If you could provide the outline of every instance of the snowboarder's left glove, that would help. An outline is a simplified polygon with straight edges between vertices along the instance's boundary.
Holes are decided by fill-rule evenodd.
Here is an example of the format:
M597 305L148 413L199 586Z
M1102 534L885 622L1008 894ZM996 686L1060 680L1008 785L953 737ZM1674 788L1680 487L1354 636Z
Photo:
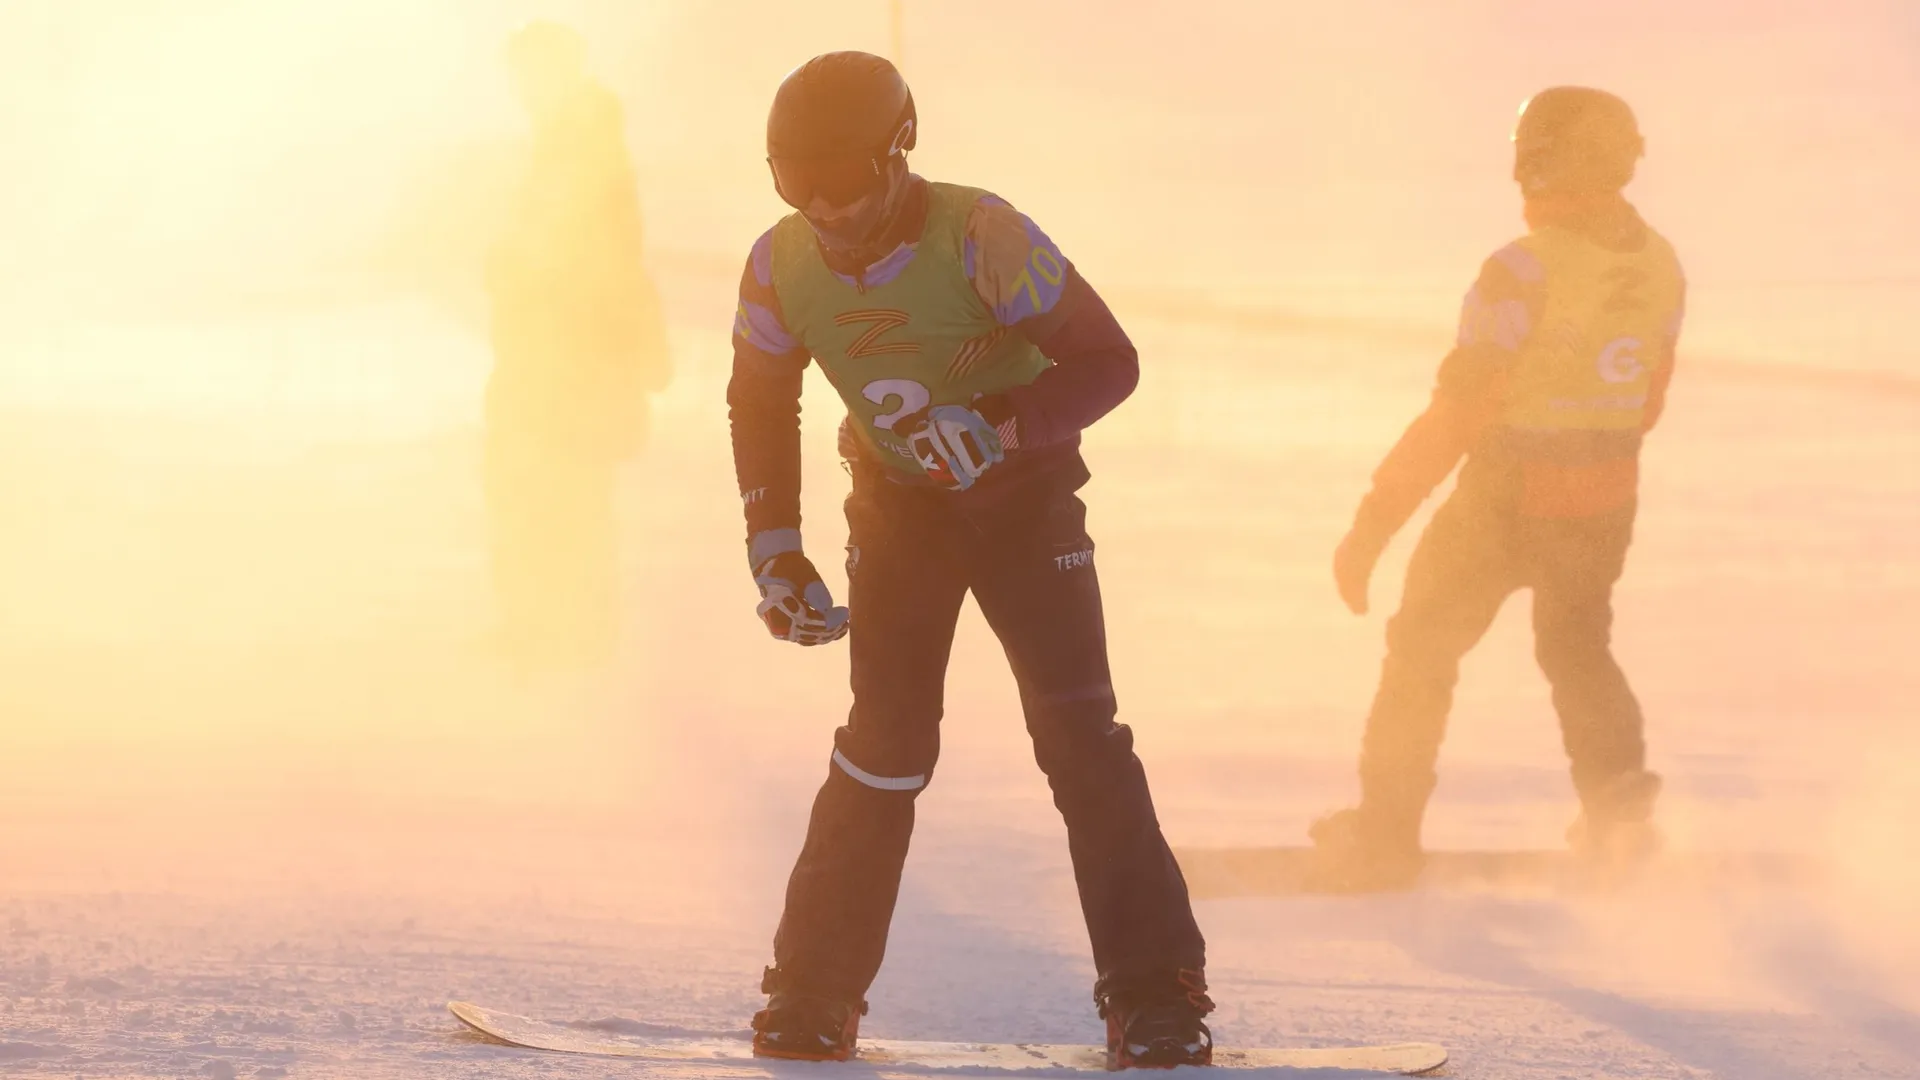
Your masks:
M848 608L834 605L830 591L809 559L803 553L798 529L783 529L758 533L749 540L749 560L762 597L755 611L775 638L805 645L819 645L837 640L847 633L851 622Z
M959 405L936 405L907 416L895 424L894 432L907 440L926 475L949 490L964 491L971 487L988 468L1004 460L1008 449L1017 448L1016 421L1002 398L979 399L974 407ZM1005 413L1004 418L988 419L987 412Z

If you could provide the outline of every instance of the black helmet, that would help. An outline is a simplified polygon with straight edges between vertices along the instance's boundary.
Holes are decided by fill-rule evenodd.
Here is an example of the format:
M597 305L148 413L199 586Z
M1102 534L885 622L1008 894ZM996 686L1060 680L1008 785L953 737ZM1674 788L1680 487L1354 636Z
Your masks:
M836 202L855 196L884 179L886 160L915 148L918 119L910 90L894 65L881 57L855 50L818 55L789 74L778 89L768 118L767 150L778 190L788 203L804 207L817 192Z
M1631 108L1620 97L1594 88L1564 86L1543 90L1523 104L1512 138L1515 148L1514 178L1528 195L1608 193L1622 188L1632 179L1638 159L1644 155L1644 143Z

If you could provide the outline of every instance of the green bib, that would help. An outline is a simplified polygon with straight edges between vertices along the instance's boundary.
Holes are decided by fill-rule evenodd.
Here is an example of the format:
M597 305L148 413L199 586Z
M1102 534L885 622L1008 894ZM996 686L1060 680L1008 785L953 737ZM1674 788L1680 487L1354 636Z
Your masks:
M1518 357L1503 419L1508 427L1545 431L1636 431L1641 429L1654 368L1670 362L1664 347L1680 308L1683 285L1677 257L1667 241L1652 231L1642 251L1626 253L1610 251L1566 229L1548 228L1518 241L1543 265L1546 300L1542 316Z
M963 244L967 216L985 191L933 182L924 232L910 261L896 279L863 290L827 268L813 231L801 214L788 215L772 231L772 281L787 328L810 353L847 405L851 429L884 465L916 476L922 472L906 440L890 431L893 422L930 405L967 404L975 397L1031 383L1051 362L1020 334L1000 325L967 278Z

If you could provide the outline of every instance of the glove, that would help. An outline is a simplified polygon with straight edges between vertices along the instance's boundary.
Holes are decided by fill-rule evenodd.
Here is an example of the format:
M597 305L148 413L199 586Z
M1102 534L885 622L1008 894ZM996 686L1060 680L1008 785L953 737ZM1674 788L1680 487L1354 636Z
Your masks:
M1334 579L1341 598L1348 608L1356 615L1365 615L1369 609L1369 583L1375 567L1396 529L1381 521L1371 499L1364 501L1355 521L1336 549L1333 561Z
M936 405L905 417L894 425L894 432L907 440L918 462L929 477L949 490L964 491L971 487L987 469L1005 459L1006 449L1000 429L974 408L962 405Z
M838 640L848 632L851 617L847 607L833 605L831 594L815 567L800 549L798 530L777 530L757 535L748 543L754 576L762 597L755 611L775 638L805 645L819 645Z
M809 646L829 643L843 637L850 628L849 608L833 605L831 594L812 563L803 553L795 551L778 555L755 568L755 582L763 597L755 610L775 638Z
M1336 549L1333 562L1334 579L1343 602L1355 615L1365 615L1369 609L1369 585L1371 576L1385 545L1354 530L1346 535Z

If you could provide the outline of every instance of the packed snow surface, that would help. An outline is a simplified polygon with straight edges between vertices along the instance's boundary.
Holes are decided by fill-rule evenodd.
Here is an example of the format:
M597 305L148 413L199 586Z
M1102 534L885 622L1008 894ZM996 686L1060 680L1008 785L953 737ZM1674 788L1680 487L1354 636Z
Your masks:
M725 439L725 282L677 307L681 376L658 406L650 446L624 479L627 636L618 665L597 676L515 677L480 642L489 612L473 411L485 348L469 333L384 309L272 329L277 341L368 341L376 360L327 372L297 348L283 379L238 383L219 372L266 331L235 324L203 339L209 396L152 409L110 400L137 373L142 333L64 345L59 380L12 368L0 433L0 1075L12 1077L606 1077L686 1070L507 1049L464 1035L443 1008L449 998L626 1032L740 1033L746 1026L811 795L847 704L845 648L802 650L769 642L754 619ZM1920 1078L1920 920L1915 920L1920 601L1920 392L1898 378L1859 380L1707 356L1684 358L1666 421L1649 443L1639 538L1618 597L1617 648L1647 708L1653 763L1670 781L1662 819L1676 849L1797 852L1823 867L1815 882L1761 889L1648 883L1610 894L1458 890L1365 898L1261 897L1199 901L1223 1045L1444 1042L1459 1078ZM1327 576L1328 557L1375 461L1417 409L1444 341L1131 318L1146 370L1139 395L1089 436L1090 503L1123 719L1134 725L1175 847L1299 843L1311 817L1353 798L1352 760L1378 660L1382 624L1341 611ZM866 1033L902 1039L1091 1042L1101 1037L1062 830L1025 743L1004 659L971 609L951 663L942 765L929 791ZM1557 734L1518 597L1467 665L1426 838L1433 847L1551 848L1574 813ZM828 451L834 402L817 380L808 396L808 546L838 589L844 481ZM1375 611L1392 608L1412 529L1375 579ZM809 1066L764 1065L726 1075L813 1076Z

